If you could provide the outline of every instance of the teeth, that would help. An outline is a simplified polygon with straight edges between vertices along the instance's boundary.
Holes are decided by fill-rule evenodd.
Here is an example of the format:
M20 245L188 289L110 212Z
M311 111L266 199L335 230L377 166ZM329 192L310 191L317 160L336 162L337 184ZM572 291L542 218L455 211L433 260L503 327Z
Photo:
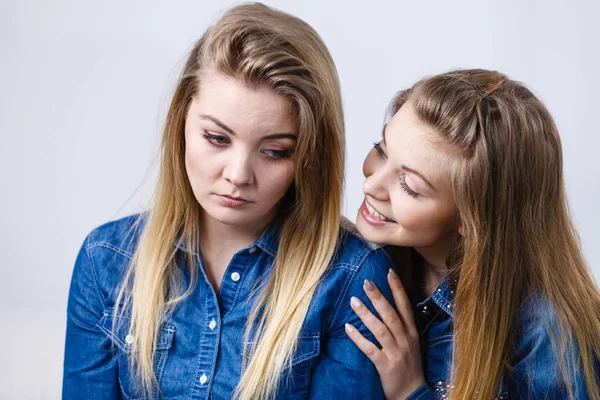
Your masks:
M365 202L366 207L370 215L383 221L388 222L392 222L394 221L390 219L383 215L379 213L367 202Z

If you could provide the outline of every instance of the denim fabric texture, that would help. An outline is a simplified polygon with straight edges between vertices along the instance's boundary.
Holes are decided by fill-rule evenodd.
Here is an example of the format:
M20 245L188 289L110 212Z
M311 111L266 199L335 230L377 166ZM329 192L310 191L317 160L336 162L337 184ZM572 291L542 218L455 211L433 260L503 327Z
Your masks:
M244 346L251 350L253 344L243 342L247 318L256 299L255 287L269 277L278 248L280 223L274 221L255 243L238 251L230 261L217 296L205 275L200 257L195 255L199 279L190 296L177 305L172 314L162 324L158 338L154 368L159 386L152 397L158 399L200 399L229 400L240 379ZM386 279L391 262L384 250L343 229L340 234L337 251L313 297L290 368L281 377L277 399L384 399L381 384L374 366L345 334L344 323L351 323L371 340L375 340L350 307L350 296L357 296L373 310L363 290L364 279L372 280L390 301L392 297ZM63 388L63 399L115 399L137 400L143 397L128 367L132 334L127 323L115 331L113 327L113 311L119 286L132 259L142 228L132 229L137 215L108 223L92 231L84 241L74 267L68 302ZM179 245L177 264L186 285L190 279L184 245Z
M521 312L518 331L518 344L511 360L512 370L504 376L496 398L501 399L543 399L548 400L557 399L569 399L569 394L559 373L559 359L551 337L559 337L559 328L557 319L548 301L540 296L532 296L525 304ZM416 322L421 335L421 343L423 355L423 365L427 383L412 394L407 400L446 399L451 386L450 378L453 344L453 326L454 294L447 276L430 297L421 302L413 304ZM574 391L575 399L587 399L586 385L577 365L574 375L570 377L575 387ZM569 346L569 352L572 357L578 357L576 346Z

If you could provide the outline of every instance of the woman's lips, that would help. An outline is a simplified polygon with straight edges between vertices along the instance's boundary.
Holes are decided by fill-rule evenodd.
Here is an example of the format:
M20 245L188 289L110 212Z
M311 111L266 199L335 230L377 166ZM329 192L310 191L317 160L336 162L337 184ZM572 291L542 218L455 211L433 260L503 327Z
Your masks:
M217 194L216 196L217 196L222 204L227 207L236 208L242 207L250 203L250 201L237 197L233 197L226 195L221 195Z
M360 214L365 221L371 225L375 226L379 226L379 227L388 225L395 222L394 221L384 216L376 211L373 207L369 205L365 199L360 208ZM380 216L386 219L382 220L379 216Z

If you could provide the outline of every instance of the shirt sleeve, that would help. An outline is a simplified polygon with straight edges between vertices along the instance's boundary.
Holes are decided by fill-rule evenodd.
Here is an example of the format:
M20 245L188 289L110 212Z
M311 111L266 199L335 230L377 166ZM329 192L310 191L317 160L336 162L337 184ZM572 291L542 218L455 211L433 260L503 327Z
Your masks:
M560 363L560 347L561 339L558 320L551 307L547 301L536 299L529 304L521 322L521 334L516 353L517 357L514 363L514 367L505 379L505 386L511 398L570 400L568 386L572 387L573 399L580 400L587 399L587 386L580 367L579 353L577 347L573 342L568 343L563 359L566 376L561 372Z
M311 380L310 399L385 399L379 376L373 364L350 339L345 332L345 323L349 323L358 329L367 338L378 345L373 336L350 307L350 297L355 296L360 298L371 311L375 312L363 289L363 283L366 278L373 281L393 306L391 291L387 282L387 275L391 262L385 252L381 249L373 252L369 255L343 288L337 303L339 306L333 317L330 331L327 338L322 345L322 350Z
M89 250L91 235L86 238L76 260L72 276L68 300L66 336L64 360L62 396L63 400L86 399L121 399L117 375L117 365L113 347L109 338L96 326L102 317L105 306L102 296L97 284L93 262Z

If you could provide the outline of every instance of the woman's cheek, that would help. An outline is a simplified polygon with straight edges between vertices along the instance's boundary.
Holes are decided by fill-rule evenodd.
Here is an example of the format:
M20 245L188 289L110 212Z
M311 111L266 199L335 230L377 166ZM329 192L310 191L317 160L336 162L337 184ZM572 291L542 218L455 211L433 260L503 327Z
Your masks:
M373 174L375 166L376 156L376 151L377 150L373 149L367 155L363 164L363 174L366 178L367 177Z

